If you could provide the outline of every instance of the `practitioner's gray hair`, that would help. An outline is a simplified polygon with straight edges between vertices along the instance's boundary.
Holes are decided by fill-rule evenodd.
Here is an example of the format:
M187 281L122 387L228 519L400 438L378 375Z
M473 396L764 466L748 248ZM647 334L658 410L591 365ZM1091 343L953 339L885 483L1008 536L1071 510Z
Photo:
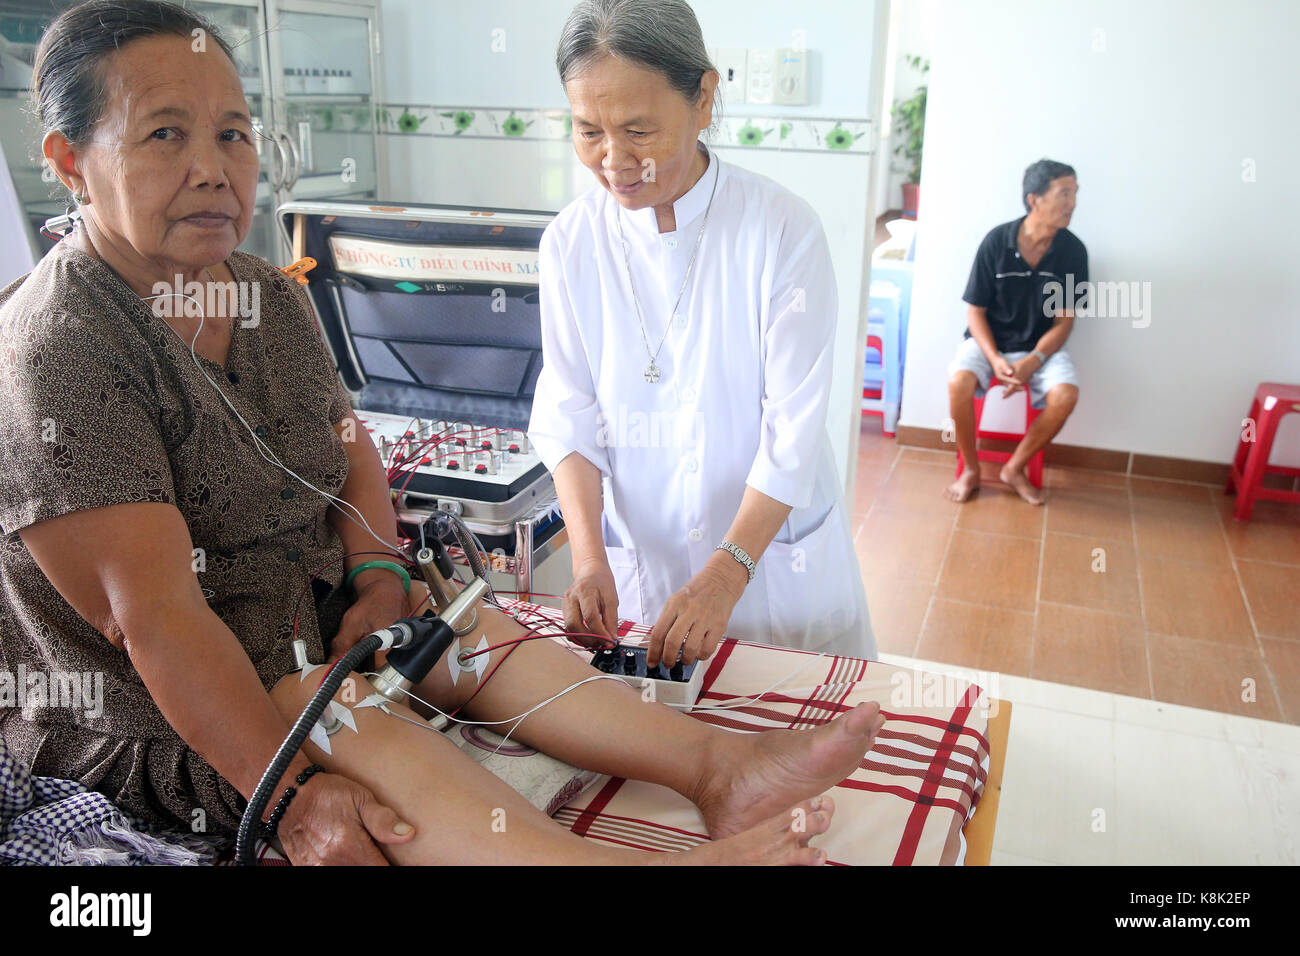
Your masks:
M608 55L659 72L676 91L693 106L698 104L701 93L701 80L705 72L716 69L709 56L697 18L686 0L582 0L572 11L562 29L555 62L563 85L598 60ZM714 94L713 120L709 133L720 127L721 118L721 86L720 82Z

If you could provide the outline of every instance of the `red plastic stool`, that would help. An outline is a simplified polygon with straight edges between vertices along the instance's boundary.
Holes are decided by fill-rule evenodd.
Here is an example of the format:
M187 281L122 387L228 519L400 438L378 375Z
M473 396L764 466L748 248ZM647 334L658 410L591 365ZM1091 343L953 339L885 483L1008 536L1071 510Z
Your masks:
M1300 386L1275 383L1264 383L1258 386L1248 418L1254 425L1253 442L1243 434L1239 442L1225 490L1226 495L1236 490L1238 499L1234 517L1245 522L1250 519L1256 499L1268 499L1300 503L1300 493L1263 487L1262 481L1266 473L1300 476L1300 468L1268 465L1272 443L1281 419L1287 414L1300 412Z
M864 399L881 400L884 394L885 384L883 380L878 385L864 386L862 395ZM882 421L882 434L886 437L893 438L897 434L888 430L884 427L886 419L884 409L862 408L862 415L874 415L880 417ZM867 347L876 349L881 357L881 366L883 374L885 352L881 337L869 334L867 338Z
M976 422L976 442L983 438L987 438L1010 441L1020 441L1041 412L1032 406L1028 389L1024 390L1026 406L1025 432L1020 433L989 431L982 430L980 426L986 396L973 398ZM1042 478L1044 453L1041 449L1029 460L1027 472L1031 484L1037 488L1042 489ZM998 463L1006 463L1012 457L1011 453L977 449L977 456L980 461L988 461ZM959 450L956 476L960 477L964 469L964 461ZM991 387L1004 388L999 382Z

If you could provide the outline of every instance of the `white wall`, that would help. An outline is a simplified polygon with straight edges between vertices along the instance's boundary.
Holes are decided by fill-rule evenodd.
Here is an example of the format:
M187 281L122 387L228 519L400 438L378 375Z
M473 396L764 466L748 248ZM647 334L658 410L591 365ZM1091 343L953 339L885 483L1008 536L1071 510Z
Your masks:
M1018 190L1025 165L1044 156L1071 164L1080 178L1078 205L1071 228L1088 246L1092 278L1151 283L1150 326L1114 318L1079 320L1068 346L1082 380L1080 405L1058 440L1071 444L1211 461L1227 461L1257 382L1300 382L1300 269L1297 265L1300 194L1296 173L1300 146L1300 68L1294 45L1300 33L1300 5L1290 0L1036 0L968 0L944 4L934 32L919 235L901 422L938 429L947 416L945 372L965 324L961 297L977 245L989 228L1023 213ZM1300 464L1300 426L1291 415L1278 457ZM1255 182L1243 181L1243 163L1254 163Z
M392 101L567 109L568 103L555 71L555 50L562 26L576 2L569 0L383 0L383 50L387 97ZM728 113L759 112L763 115L862 117L871 114L868 79L874 0L819 0L815 3L791 4L778 0L690 0L708 47L791 46L794 30L800 30L810 54L809 105L796 107L723 104ZM494 53L496 36L504 37L505 50Z
M573 0L384 0L384 68L388 102L568 110L568 103L554 65L555 46ZM876 214L870 208L871 159L866 154L722 148L720 156L782 182L809 202L821 217L833 254L840 305L828 429L846 485L851 481L860 408L862 351L859 326L866 222ZM708 47L789 46L794 30L800 30L810 54L809 105L796 108L723 103L725 115L872 118L871 65L876 4L859 0L833 0L795 7L780 0L694 0L693 5ZM388 136L391 200L473 204L558 210L595 183L568 141L550 141ZM504 39L504 51L493 52L493 39Z
M892 152L898 141L892 135L893 122L890 111L896 102L910 98L922 84L928 82L928 75L906 63L906 55L917 55L925 59L931 56L935 23L940 13L938 0L891 0L891 38L893 45L888 61L894 72L893 85L882 113L882 135L888 135L881 148L887 152L890 165L887 176L881 177L879 194L875 197L878 211L902 208L902 184L908 179L905 160Z

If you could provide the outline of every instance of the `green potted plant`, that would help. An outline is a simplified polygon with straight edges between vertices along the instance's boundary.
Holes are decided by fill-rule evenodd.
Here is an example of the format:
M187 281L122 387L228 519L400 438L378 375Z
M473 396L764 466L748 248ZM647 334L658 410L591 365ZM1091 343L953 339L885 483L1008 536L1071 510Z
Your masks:
M893 134L896 139L894 154L905 160L907 178L903 185L903 217L913 219L917 218L919 203L919 187L924 139L924 131L928 84L922 83L908 99L896 101L891 111L894 124ZM929 60L915 55L906 55L905 59L910 66L920 71L923 76L928 73L930 66Z

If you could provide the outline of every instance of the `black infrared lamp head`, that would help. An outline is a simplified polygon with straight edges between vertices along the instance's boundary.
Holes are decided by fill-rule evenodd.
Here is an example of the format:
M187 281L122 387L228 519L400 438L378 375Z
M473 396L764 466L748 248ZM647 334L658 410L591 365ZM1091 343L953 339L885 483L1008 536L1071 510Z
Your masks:
M427 636L422 640L418 638L410 645L390 651L387 657L387 663L413 684L422 681L437 663L455 639L455 632L440 618L426 614L422 621L427 621L430 626Z

